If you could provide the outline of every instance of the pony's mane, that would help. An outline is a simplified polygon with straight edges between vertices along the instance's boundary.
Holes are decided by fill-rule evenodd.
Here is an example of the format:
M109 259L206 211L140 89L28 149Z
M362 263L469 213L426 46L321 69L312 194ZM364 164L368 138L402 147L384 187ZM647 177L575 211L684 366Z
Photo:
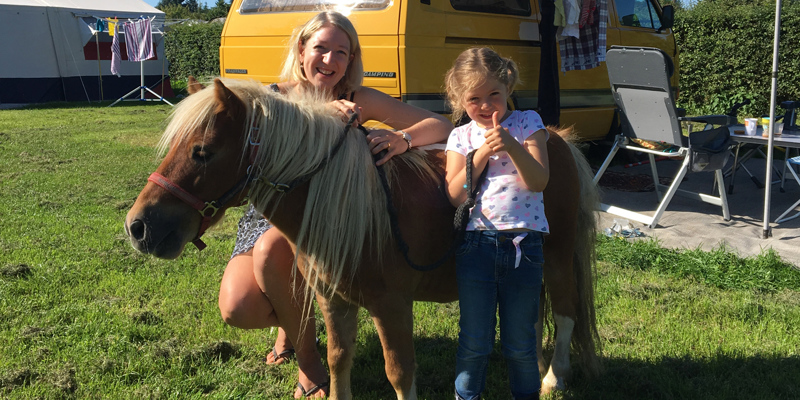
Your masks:
M309 286L318 289L321 272L329 277L328 295L332 294L345 277L346 270L352 279L366 246L379 250L390 244L391 232L385 197L371 153L361 130L349 128L337 153L328 161L329 153L344 132L344 123L327 108L325 98L317 93L281 95L253 81L223 79L223 83L245 103L247 110L246 120L242 124L242 135L251 132L253 142L260 143L254 162L257 179L248 196L258 211L269 217L274 214L282 195L263 182L287 183L311 173L308 194L296 244L310 267L305 279ZM158 147L162 150L189 135L193 130L213 127L215 100L212 86L185 98L176 108ZM411 151L390 160L384 167L390 184L396 173L396 162L404 162L421 176L435 176L423 152ZM242 160L250 157L246 145L242 150ZM318 166L327 162L318 172Z

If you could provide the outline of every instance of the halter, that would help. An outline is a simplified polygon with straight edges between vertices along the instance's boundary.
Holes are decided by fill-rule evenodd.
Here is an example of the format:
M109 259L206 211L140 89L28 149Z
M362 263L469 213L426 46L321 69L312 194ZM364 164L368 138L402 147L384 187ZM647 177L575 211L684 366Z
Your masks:
M328 156L313 170L304 175L297 178L287 183L277 183L260 176L255 182L264 184L276 191L283 194L287 193L301 184L309 180L318 172L327 165L328 162L335 156L342 145L350 128L355 120L358 116L358 114L352 114L346 124L342 133L330 151Z

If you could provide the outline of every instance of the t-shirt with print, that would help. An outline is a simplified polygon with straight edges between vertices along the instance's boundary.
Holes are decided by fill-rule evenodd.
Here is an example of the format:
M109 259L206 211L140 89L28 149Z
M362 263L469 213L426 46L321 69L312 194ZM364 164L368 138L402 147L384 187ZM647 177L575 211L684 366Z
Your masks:
M523 229L549 233L549 227L545 216L542 192L531 192L524 183L511 159L505 151L491 157L488 161L486 179L482 182L478 198L471 212L466 230L500 230ZM475 122L471 122L456 128L450 134L446 149L466 156L469 152L480 147L485 141L485 129L478 126ZM520 144L536 131L545 128L540 116L534 111L515 111L501 123Z

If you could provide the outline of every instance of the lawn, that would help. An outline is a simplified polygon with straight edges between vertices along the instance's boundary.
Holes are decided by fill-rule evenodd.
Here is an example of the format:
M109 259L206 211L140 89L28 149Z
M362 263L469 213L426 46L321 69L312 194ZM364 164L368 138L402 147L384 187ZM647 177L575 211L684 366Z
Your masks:
M83 104L0 111L0 398L57 398L238 398L290 399L298 370L295 362L275 367L262 363L276 331L244 331L224 325L216 306L219 282L234 242L236 223L243 210L235 209L203 238L209 246L202 253L190 246L178 260L166 261L139 254L131 247L123 230L123 218L159 161L154 149L171 108L164 103L123 103L112 108ZM662 248L656 241L628 242L601 236L598 245L597 315L602 345L603 375L593 380L582 375L578 364L569 390L548 398L627 399L783 399L800 397L800 272L773 252L743 259L723 249L708 252ZM458 312L457 304L416 303L415 343L418 360L417 383L421 399L451 399ZM363 309L352 382L356 399L391 399L395 395L384 375L380 343L368 316ZM485 399L509 399L503 358L496 351L491 361ZM317 327L324 355L325 328Z

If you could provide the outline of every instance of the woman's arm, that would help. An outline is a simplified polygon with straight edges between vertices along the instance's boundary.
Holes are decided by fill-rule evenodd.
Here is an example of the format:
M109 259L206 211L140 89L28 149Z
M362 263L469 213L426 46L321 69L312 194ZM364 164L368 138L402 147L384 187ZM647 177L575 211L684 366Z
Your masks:
M354 102L343 100L339 101L340 110L346 115L348 111L361 112L359 122L371 120L378 121L395 129L404 131L411 136L412 145L415 147L444 141L452 130L453 126L445 117L417 107L401 102L382 92L371 88L363 87L355 93ZM375 163L381 165L394 155L401 154L408 150L408 144L404 138L402 133L383 129L375 129L367 137L372 153L376 154L383 150L387 150L387 155Z

